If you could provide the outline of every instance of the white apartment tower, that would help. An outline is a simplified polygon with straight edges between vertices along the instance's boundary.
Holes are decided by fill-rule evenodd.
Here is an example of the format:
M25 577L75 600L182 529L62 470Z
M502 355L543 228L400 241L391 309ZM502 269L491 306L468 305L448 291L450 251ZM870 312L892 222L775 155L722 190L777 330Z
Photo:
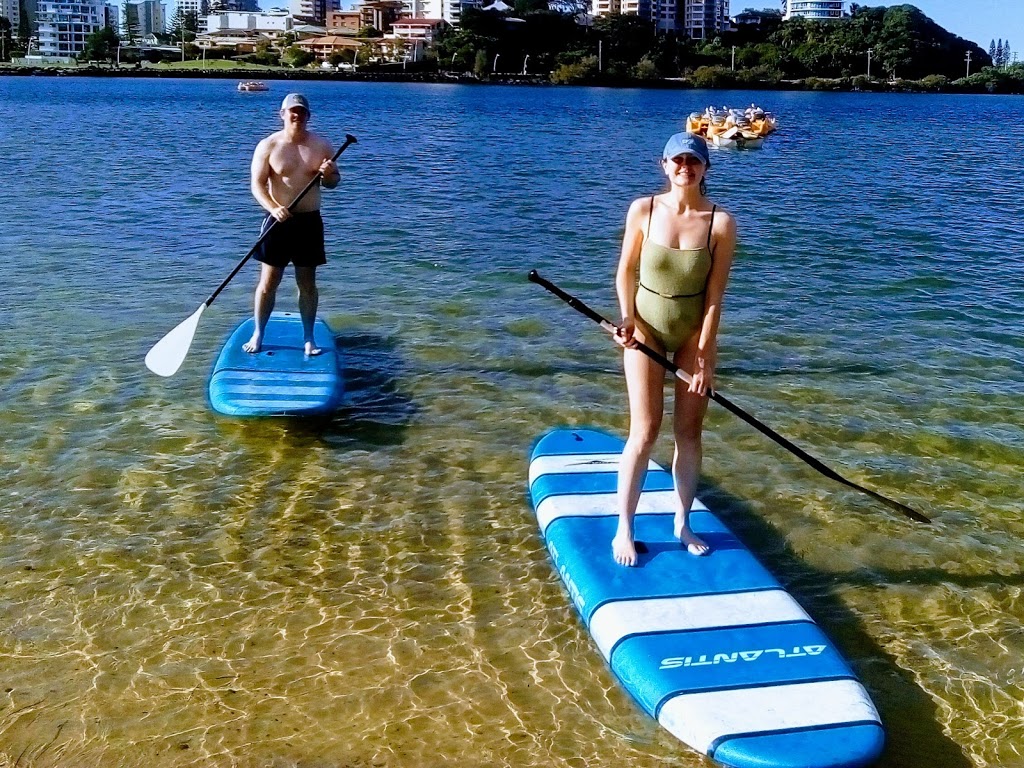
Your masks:
M638 15L644 18L649 18L649 12L650 0L593 0L592 5L592 11L594 16L598 16L614 14L631 14Z
M16 36L17 34L20 21L20 15L19 0L0 0L0 17L5 17L11 22L12 36Z
M784 0L784 20L789 20L796 17L802 17L814 20L832 20L841 18L843 15L845 2L841 0Z
M40 0L37 7L37 15L39 52L42 56L63 57L77 56L84 49L87 36L103 28L106 22L106 8L104 0Z
M210 13L209 3L205 0L177 0L176 6L183 14L188 13L192 13L198 18L202 18Z
M211 3L207 0L177 0L177 8L181 10L182 14L194 14L197 20L198 34L207 34L207 18L211 11L210 7Z
M676 31L684 33L693 39L708 39L729 27L729 0L592 0L592 12L594 16L613 14L633 14L654 22L659 31Z
M164 4L158 0L130 0L134 7L136 20L138 25L138 31L139 35L160 34L165 33L165 15Z
M472 7L480 7L489 5L493 0L403 0L403 13L415 18L425 18L442 19L454 26L459 26L463 10Z
M684 0L681 4L683 14L682 23L680 27L691 39L700 40L711 39L717 34L729 28L729 0Z

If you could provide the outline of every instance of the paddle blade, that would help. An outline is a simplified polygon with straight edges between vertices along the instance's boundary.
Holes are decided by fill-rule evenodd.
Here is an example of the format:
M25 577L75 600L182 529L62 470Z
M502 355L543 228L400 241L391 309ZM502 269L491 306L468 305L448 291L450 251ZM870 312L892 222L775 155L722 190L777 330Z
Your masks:
M154 345L145 357L145 363L148 369L158 375L165 377L171 376L177 372L188 353L201 316L207 305L203 303L196 312L177 326Z

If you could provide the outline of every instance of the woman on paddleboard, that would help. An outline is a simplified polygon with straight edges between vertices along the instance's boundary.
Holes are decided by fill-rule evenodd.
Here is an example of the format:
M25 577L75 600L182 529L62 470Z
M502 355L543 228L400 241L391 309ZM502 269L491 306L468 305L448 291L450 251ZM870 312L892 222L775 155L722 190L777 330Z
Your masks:
M705 176L711 165L707 145L701 137L680 132L669 139L663 151L662 167L670 185L667 192L634 200L629 209L615 282L622 319L614 338L624 348L624 367L630 410L630 427L618 474L618 528L612 543L614 561L627 567L637 564L633 522L647 466L663 418L665 369L635 348L638 341L668 356L693 379L689 385L676 378L673 424L675 447L672 469L678 504L675 513L674 533L693 555L705 555L710 547L692 532L688 518L702 462L702 427L717 360L716 341L723 297L735 251L736 229L732 216L712 203L706 196Z

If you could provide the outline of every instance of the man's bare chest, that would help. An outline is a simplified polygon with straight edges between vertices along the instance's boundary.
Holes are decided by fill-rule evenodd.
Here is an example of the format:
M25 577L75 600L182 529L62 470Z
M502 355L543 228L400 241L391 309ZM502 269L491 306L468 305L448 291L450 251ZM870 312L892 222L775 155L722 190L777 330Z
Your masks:
M284 145L273 148L270 154L269 163L272 175L285 180L289 180L297 178L310 178L316 173L323 159L318 156L313 148L302 145Z

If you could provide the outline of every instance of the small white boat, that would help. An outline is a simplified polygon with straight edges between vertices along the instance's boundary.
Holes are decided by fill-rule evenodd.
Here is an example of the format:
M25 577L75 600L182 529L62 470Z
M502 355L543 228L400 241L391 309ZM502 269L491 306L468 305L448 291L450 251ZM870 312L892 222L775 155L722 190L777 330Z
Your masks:
M237 88L238 92L253 92L268 91L269 87L262 81L246 81L238 83Z

